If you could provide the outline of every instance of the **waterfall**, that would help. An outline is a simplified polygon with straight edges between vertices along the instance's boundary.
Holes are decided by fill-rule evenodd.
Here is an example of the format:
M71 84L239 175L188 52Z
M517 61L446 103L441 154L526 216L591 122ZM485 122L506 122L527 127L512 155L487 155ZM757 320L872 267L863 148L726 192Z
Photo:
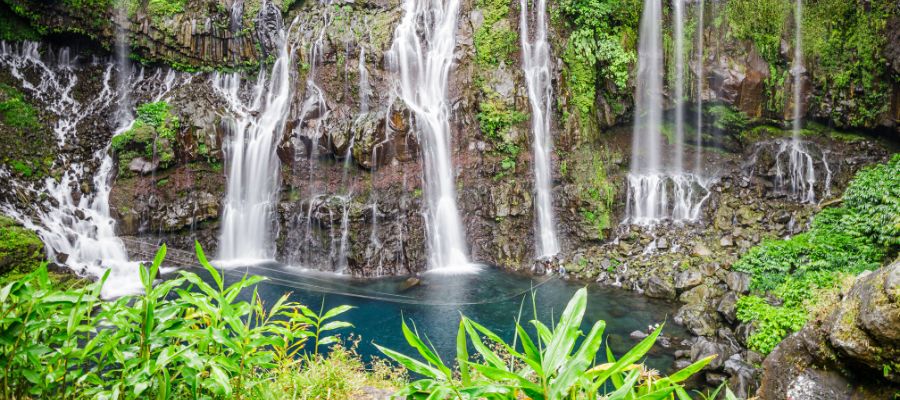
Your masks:
M369 77L365 62L365 48L360 45L359 49L358 72L359 76L359 80L360 114L368 113L369 109L369 98L371 90L369 82Z
M791 195L800 201L806 203L814 203L816 199L815 187L816 181L815 161L809 149L810 145L801 140L802 116L802 75L804 71L802 56L802 0L796 0L795 19L795 36L794 55L792 65L793 88L792 135L789 146L781 145L776 157L778 161L776 177L776 184L784 190L790 190ZM787 168L782 167L782 156L787 152Z
M535 29L533 39L529 43L529 29L528 0L520 0L520 33L523 52L523 71L525 75L531 109L534 155L536 234L536 246L538 258L551 257L560 251L554 222L552 192L551 151L552 145L550 117L553 97L551 80L550 51L547 40L546 17L546 0L538 0L534 12Z
M696 154L695 167L695 176L702 176L703 172L702 168L703 164L702 131L703 133L703 100L702 100L704 84L704 0L699 0L698 5L697 50L696 54L697 72L696 122L695 150Z
M447 96L448 78L454 55L456 28L459 9L459 0L428 1L414 0L403 0L404 15L394 34L394 39L388 60L393 69L399 73L399 95L414 114L424 157L424 190L426 203L425 218L427 230L429 258L429 268L450 272L471 269L468 259L463 228L456 201L455 174L451 159L449 115L450 111ZM419 38L419 28L423 28L423 38Z
M69 168L57 180L49 177L29 188L11 178L8 171L0 169L0 176L10 185L39 197L46 196L39 204L20 205L31 210L25 211L10 204L0 204L2 211L38 233L45 245L49 260L68 266L79 274L99 279L108 269L111 275L102 289L102 295L108 298L141 291L142 287L138 275L138 263L129 261L124 244L115 234L115 221L110 214L109 203L110 183L114 170L114 163L106 145L97 149L83 161L79 155L61 152L55 165ZM103 89L93 96L90 102L82 103L74 99L73 91L77 83L77 73L82 68L76 60L70 60L68 48L61 48L56 55L49 47L45 52L49 61L42 60L40 44L28 42L13 45L0 41L0 65L12 75L33 97L59 118L53 129L61 149L76 135L78 126L86 117L107 112L117 101L120 108L128 107L119 101L125 96L116 90L129 91L131 86L127 71L117 70L115 88L111 85L115 64L108 62L102 76ZM123 113L116 113L116 124L122 124L119 118Z
M683 32L684 22L684 0L673 0L674 16L674 27L673 31L674 41L675 77L674 97L675 111L675 128L674 147L675 157L673 170L680 174L684 169L683 165L684 143L684 62L684 36Z
M117 68L117 80L118 106L116 110L116 118L120 128L131 122L133 118L131 111L128 86L131 73L131 66L129 58L130 48L128 43L127 32L124 25L130 22L128 20L127 10L124 4L114 9L114 16L116 20L115 27L115 34L114 51Z
M646 0L644 4L639 35L637 84L635 98L635 120L633 130L631 168L628 178L626 217L625 222L640 225L654 225L665 220L680 222L696 221L700 216L700 210L710 194L708 181L683 170L683 105L683 72L682 35L683 17L681 9L683 0L675 0L676 70L675 88L676 118L676 129L673 146L675 154L665 159L663 154L664 138L662 134L663 60L661 24L662 18L661 0Z
M279 50L269 78L265 70L260 71L251 99L245 100L239 96L241 78L238 74L224 75L216 74L213 78L213 86L228 102L236 117L230 121L230 142L226 145L227 192L223 205L222 223L219 246L219 258L228 261L273 259L275 254L274 239L275 211L280 183L280 163L275 151L284 131L290 108L291 91L293 84L291 71L293 67L292 59L293 49L288 45L289 30L279 32Z

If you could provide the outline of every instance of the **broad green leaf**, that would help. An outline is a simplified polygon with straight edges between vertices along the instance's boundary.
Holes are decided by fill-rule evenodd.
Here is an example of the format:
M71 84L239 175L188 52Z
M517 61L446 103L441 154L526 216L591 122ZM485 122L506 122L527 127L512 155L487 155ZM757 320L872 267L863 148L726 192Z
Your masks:
M425 364L400 353L375 344L375 347L384 354L402 365L411 371L435 379L442 379L443 375L440 371Z
M586 307L587 295L587 288L580 288L567 305L562 314L559 321L554 330L550 341L544 353L544 368L547 374L553 374L564 363L571 352L579 335L579 328L581 324Z

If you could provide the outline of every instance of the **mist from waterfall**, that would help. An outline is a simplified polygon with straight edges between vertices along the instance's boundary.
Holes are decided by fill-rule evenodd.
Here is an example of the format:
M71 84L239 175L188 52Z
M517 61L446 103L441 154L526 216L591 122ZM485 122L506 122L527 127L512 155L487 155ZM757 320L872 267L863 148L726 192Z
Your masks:
M552 174L551 167L552 147L551 122L553 98L550 47L547 41L546 12L546 0L536 0L535 8L529 13L527 0L520 0L520 33L522 50L523 67L531 110L531 126L533 137L533 156L536 227L536 249L538 258L549 257L559 253L560 249L555 226L552 193ZM534 22L533 38L529 41L529 20L531 16Z
M276 147L284 131L290 108L293 83L292 64L293 48L289 45L288 30L280 32L278 53L269 75L264 68L260 72L250 98L241 98L241 76L237 74L215 74L212 80L213 87L225 98L234 114L234 118L227 120L231 138L226 146L227 192L223 205L222 221L219 244L219 258L224 261L237 262L241 260L262 260L273 259L275 255L275 244L273 239L275 228L275 211L280 183L280 163L276 153Z
M447 92L449 75L453 60L460 0L429 1L403 0L404 16L395 31L392 47L388 55L389 64L398 74L399 95L413 113L423 153L425 172L423 182L426 205L424 212L428 236L429 268L449 272L465 272L473 269L468 259L464 232L456 201L456 184L452 156L449 119L450 109ZM422 37L418 36L421 27Z
M662 132L663 102L663 57L661 24L663 20L661 0L645 0L641 20L638 51L638 67L635 100L635 120L633 130L631 168L627 178L628 185L625 223L649 226L668 220L675 222L688 222L698 220L703 205L710 195L707 181L698 175L684 172L684 114L683 99L684 95L683 18L683 0L674 0L674 73L675 131L671 142L672 153L667 157L663 153L665 138Z

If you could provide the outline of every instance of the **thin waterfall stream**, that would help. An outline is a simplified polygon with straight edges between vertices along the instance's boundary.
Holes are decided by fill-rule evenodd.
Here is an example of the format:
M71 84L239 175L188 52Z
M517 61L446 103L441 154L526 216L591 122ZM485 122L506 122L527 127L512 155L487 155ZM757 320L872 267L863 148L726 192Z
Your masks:
M552 150L551 122L553 98L552 77L550 47L547 41L546 12L546 0L537 0L534 9L529 13L527 0L520 0L520 33L523 52L523 67L531 108L531 127L533 136L535 209L536 219L536 250L538 258L552 257L560 251L554 219L551 160ZM534 22L533 38L529 41L529 22L530 14Z

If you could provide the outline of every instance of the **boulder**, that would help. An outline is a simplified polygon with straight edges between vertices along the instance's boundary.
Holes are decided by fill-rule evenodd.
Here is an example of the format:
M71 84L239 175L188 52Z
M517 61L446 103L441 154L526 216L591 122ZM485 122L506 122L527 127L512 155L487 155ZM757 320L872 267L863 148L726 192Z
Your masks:
M675 284L670 280L661 278L661 277L654 275L649 279L644 292L646 296L655 298L674 299L676 295Z
M701 273L696 271L683 271L676 275L675 280L675 288L679 290L685 290L693 288L699 285L703 282L703 277Z
M745 294L749 292L750 286L750 275L746 273L735 271L730 271L725 278L726 283L731 291L741 294Z
M900 260L875 272L859 276L846 294L833 304L823 306L823 317L812 319L802 330L783 340L764 361L761 385L757 395L762 399L815 399L830 398L885 399L900 391L900 341L895 337L900 324L900 283L897 278L900 273Z

